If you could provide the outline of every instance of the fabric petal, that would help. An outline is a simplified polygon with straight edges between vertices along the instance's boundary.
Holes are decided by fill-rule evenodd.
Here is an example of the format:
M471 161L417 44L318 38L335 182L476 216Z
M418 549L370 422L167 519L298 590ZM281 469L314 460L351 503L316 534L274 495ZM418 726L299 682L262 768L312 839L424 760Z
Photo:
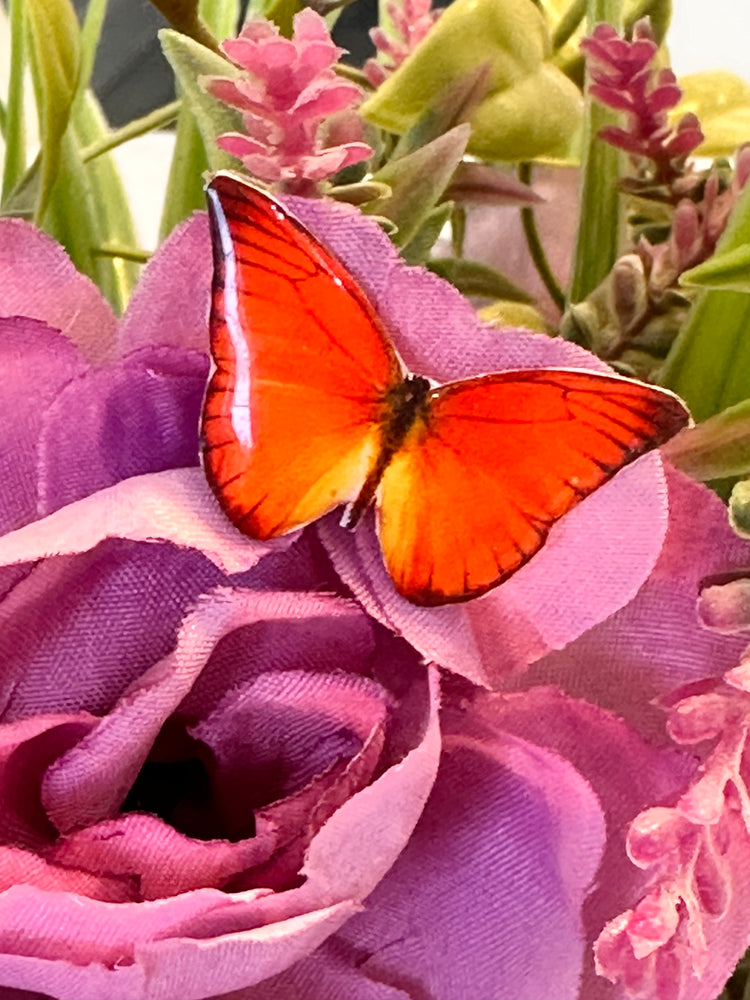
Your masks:
M208 354L208 317L212 267L211 248L206 214L200 212L176 228L160 247L142 274L119 328L118 337L118 351L121 356L145 345L167 344Z
M604 835L603 816L592 790L567 762L520 739L499 734L491 745L449 732L437 781L420 821L402 855L366 903L366 909L301 966L269 983L269 997L293 995L301 1000L317 1000L319 979L335 984L331 996L368 997L428 996L437 1000L454 1000L458 997L491 997L496 1000L576 999L585 939L578 910L600 859ZM247 993L247 1000L263 997L261 988Z
M21 315L41 321L62 332L66 339L78 347L85 358L92 364L101 364L113 357L116 349L116 319L109 305L93 282L77 271L61 246L45 233L21 219L5 218L0 221L0 302L3 316Z
M36 451L43 424L43 413L64 387L86 371L86 364L79 350L57 331L35 319L16 318L0 319L0 366L4 375L0 387L0 397L4 419L0 423L0 453L2 457L2 491L0 495L0 531L4 532L28 522L38 516L38 496L36 466Z
M98 716L107 712L126 688L172 648L179 623L198 595L227 582L227 578L199 552L170 545L109 539L86 553L43 560L26 567L25 573L0 604L0 712L4 721L51 713L88 711Z
M269 552L279 551L291 543L291 538L269 543L256 542L239 533L220 510L199 468L177 469L134 477L70 504L38 521L0 537L0 566L89 551L105 539L118 538L141 542L170 542L179 546L199 549L221 569L229 573L247 571Z
M198 464L198 432L201 404L209 365L204 354L155 345L135 352L115 365L90 371L69 383L44 413L38 448L39 514L44 514L132 476Z

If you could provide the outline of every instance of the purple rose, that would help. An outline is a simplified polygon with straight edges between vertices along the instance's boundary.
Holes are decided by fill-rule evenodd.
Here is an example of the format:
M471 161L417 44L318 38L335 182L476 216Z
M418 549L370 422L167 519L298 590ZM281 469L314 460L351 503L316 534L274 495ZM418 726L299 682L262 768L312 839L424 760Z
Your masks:
M750 861L747 833L732 811L734 779L723 784L722 847L708 894L678 848L710 839L709 825L679 811L701 781L694 744L674 737L672 692L696 681L717 685L741 660L743 640L705 630L694 612L701 579L748 563L748 548L732 534L716 497L663 467L657 453L635 462L557 525L542 552L497 591L458 607L415 608L397 596L382 566L371 524L350 536L330 517L288 538L264 545L242 537L222 516L197 466L197 423L205 377L210 255L204 216L195 216L157 252L119 326L98 293L49 239L20 222L0 221L0 345L6 367L0 390L3 472L0 491L0 579L3 657L0 674L0 981L10 996L150 1000L232 996L232 1000L397 1000L413 996L507 998L616 998L627 988L644 996L711 998L747 943L750 904L734 889ZM293 208L347 263L376 303L410 368L442 380L500 368L551 365L603 367L570 343L481 327L467 303L434 276L402 265L378 228L345 206L294 201ZM642 827L654 809L672 810L668 837L644 864Z

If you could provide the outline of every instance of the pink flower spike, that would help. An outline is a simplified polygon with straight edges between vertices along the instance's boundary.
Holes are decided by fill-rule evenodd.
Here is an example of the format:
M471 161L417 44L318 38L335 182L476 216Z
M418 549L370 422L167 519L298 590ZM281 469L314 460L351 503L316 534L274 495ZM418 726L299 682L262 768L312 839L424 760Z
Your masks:
M401 0L401 2L392 2L387 5L387 11L392 23L392 33L387 33L380 27L370 30L370 37L377 51L379 58L368 59L363 68L363 72L372 86L376 88L403 63L425 37L442 12L442 8L431 10L431 0Z
M223 52L243 71L237 79L214 77L204 79L203 86L217 99L242 111L247 138L237 133L225 133L216 140L221 148L239 158L250 173L284 192L309 196L319 193L319 187L342 168L369 158L373 149L363 141L363 125L357 117L348 130L349 143L327 145L327 119L332 115L353 109L362 99L362 89L336 75L334 66L343 51L333 43L324 20L313 9L307 8L294 16L292 40L281 37L277 27L261 20L248 21L239 37L222 43Z
M703 139L697 120L693 115L689 123L682 121L674 128L667 122L667 112L678 104L683 94L671 69L658 69L652 64L658 50L646 18L634 30L632 42L622 38L608 25L598 25L590 36L580 43L587 63L588 91L597 101L626 115L626 128L607 127L599 132L600 138L629 153L638 160L651 160L653 179L660 184L672 184L681 178L684 172L684 160Z

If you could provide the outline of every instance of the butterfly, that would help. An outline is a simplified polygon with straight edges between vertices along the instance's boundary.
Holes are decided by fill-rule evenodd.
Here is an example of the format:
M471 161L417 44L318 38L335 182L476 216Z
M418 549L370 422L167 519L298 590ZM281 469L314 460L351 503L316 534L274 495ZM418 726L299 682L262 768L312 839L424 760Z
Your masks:
M442 385L407 372L373 304L347 268L297 218L267 193L229 173L218 173L206 186L214 261L210 326L211 352L215 366L206 391L202 424L202 459L206 477L224 511L237 528L254 539L269 539L298 529L345 503L341 524L352 530L373 504L382 555L397 592L414 604L432 606L475 598L503 582L538 552L555 522L635 458L667 440L690 421L683 403L673 394L617 375L563 368L500 371Z

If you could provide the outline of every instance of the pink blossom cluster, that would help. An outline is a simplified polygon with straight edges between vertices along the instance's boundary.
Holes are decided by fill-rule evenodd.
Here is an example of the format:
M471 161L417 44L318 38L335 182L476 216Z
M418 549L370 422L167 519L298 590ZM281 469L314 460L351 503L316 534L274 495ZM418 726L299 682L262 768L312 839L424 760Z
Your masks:
M442 9L431 10L431 0L395 0L386 5L386 10L393 27L392 32L387 32L380 27L370 30L370 36L380 57L367 60L363 68L365 75L372 86L377 88L395 69L399 67L425 37L442 12Z
M719 175L714 171L707 177L700 202L684 196L675 207L669 239L664 243L655 246L642 236L637 249L649 278L649 292L654 299L658 299L666 289L675 284L680 274L706 260L713 254L734 206L750 175L750 145L740 148L737 154L734 174L729 185L723 188Z
M317 192L318 185L344 168L368 158L373 151L363 139L363 125L353 109L363 95L357 85L338 76L333 68L343 51L333 43L324 19L307 7L295 16L293 38L280 37L278 27L265 20L250 20L239 36L222 43L223 52L243 71L237 78L209 77L203 83L214 97L241 111L246 134L235 132L225 133L217 139L220 147L239 159L252 175L285 191L308 196Z
M747 879L747 859L741 863L746 875L737 880L738 853L750 835L750 771L745 756L750 725L750 650L746 651L739 664L719 678L686 685L667 700L669 737L679 746L709 747L691 784L673 807L657 806L646 809L632 822L627 839L628 854L635 866L653 873L650 887L637 904L609 922L596 943L597 969L608 978L621 981L633 997L678 995L689 973L702 978L710 959L706 927L726 918L737 908L736 887ZM750 625L747 609L747 581L740 581L739 602L736 594L737 584L709 588L703 597L703 615L718 631L727 631L726 618L736 616L737 604L744 605L745 627Z
M615 146L635 156L653 161L656 169L654 179L659 183L669 183L681 175L680 164L704 139L697 117L691 113L684 115L674 127L668 124L667 113L679 103L682 93L674 74L670 69L657 70L651 65L658 48L653 38L648 19L636 22L630 42L621 37L611 25L601 24L580 44L585 56L590 80L589 93L603 104L626 115L628 127L607 126L600 131L600 137Z

